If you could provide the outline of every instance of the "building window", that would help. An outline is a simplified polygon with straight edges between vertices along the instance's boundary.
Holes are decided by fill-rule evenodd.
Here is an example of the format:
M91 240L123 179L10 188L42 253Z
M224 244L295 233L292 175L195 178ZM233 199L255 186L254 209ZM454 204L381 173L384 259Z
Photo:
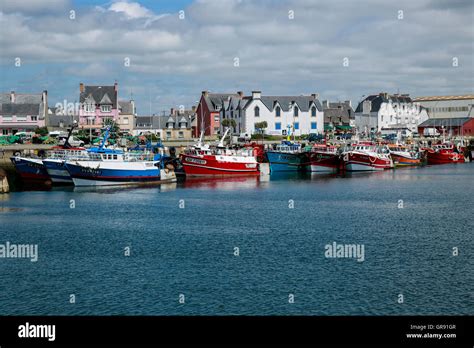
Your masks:
M275 130L281 130L281 124L282 123L279 122L275 123Z
M254 111L254 116L256 117L260 117L260 110L258 106L255 106Z
M95 105L90 103L86 103L84 106L85 110L85 112L94 112L95 110Z
M102 119L102 124L111 124L113 121L113 119L108 117L106 117Z
M214 121L218 122L219 120L219 116L214 116Z
M381 117L381 122L383 122L384 118L383 114Z
M23 122L27 121L27 116L25 115L21 115L23 116L17 116L16 119L17 122Z
M2 118L4 122L7 121L11 122L13 120L12 116L3 116Z
M95 118L87 118L87 125L95 125Z
M102 105L101 107L101 111L104 112L111 112L111 106L109 105Z
M169 131L166 132L166 137L169 138L171 138L171 132Z
M281 115L281 109L278 105L276 108L276 117L280 117Z
M183 139L184 137L184 132L183 131L179 131L178 133L178 137L179 139Z
M124 118L123 120L123 124L126 125L130 124L129 123L129 119L128 118Z
M312 130L316 130L317 128L317 122L311 122L311 128Z
M314 105L311 109L311 115L312 117L316 117L316 108Z
M8 135L8 129L3 129L2 132L3 135Z
M299 111L297 106L295 106L294 109L294 117L298 117Z
M294 128L295 130L299 130L299 122L295 122L294 124Z
M31 121L37 121L37 116L31 116Z

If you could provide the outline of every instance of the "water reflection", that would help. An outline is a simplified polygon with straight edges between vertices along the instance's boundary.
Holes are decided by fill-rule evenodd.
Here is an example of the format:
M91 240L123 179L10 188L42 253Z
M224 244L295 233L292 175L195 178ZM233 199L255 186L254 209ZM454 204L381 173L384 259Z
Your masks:
M246 189L257 188L260 184L260 176L237 176L235 177L211 178L204 178L194 177L186 178L179 186L186 188L209 189L229 190Z

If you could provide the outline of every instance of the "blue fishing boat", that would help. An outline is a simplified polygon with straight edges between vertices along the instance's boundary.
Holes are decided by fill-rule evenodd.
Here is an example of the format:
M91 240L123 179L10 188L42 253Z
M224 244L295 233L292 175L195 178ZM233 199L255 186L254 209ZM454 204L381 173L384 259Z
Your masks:
M270 166L270 172L293 171L298 171L305 170L309 163L307 156L307 153L303 152L301 145L285 141L281 144L277 145L272 149L268 150L266 153Z
M25 181L38 181L45 182L51 180L45 166L40 158L34 158L19 156L14 156L10 158L10 159L20 177Z

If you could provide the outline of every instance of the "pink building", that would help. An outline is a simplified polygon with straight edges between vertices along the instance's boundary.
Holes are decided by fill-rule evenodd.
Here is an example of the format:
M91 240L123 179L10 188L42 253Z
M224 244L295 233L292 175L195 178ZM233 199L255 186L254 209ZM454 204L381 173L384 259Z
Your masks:
M48 109L47 92L46 90L38 94L18 94L13 91L9 93L0 93L0 135L11 135L21 131L34 131L36 128L45 126Z
M81 128L99 130L103 127L105 120L110 119L118 122L119 111L118 104L118 84L116 83L112 86L86 86L82 83L80 83L80 97L79 120L79 124Z

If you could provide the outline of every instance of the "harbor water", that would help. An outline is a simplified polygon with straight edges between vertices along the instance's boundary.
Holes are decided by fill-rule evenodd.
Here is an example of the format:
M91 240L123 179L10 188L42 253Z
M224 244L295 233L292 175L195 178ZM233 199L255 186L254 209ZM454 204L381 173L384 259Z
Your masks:
M474 315L474 163L397 169L392 171L350 174L344 177L293 173L263 178L207 179L150 187L85 189L61 188L50 191L23 191L0 195L0 243L35 244L38 249L37 262L23 258L0 258L0 314L7 315ZM363 245L364 257L328 257L326 247L335 243Z

